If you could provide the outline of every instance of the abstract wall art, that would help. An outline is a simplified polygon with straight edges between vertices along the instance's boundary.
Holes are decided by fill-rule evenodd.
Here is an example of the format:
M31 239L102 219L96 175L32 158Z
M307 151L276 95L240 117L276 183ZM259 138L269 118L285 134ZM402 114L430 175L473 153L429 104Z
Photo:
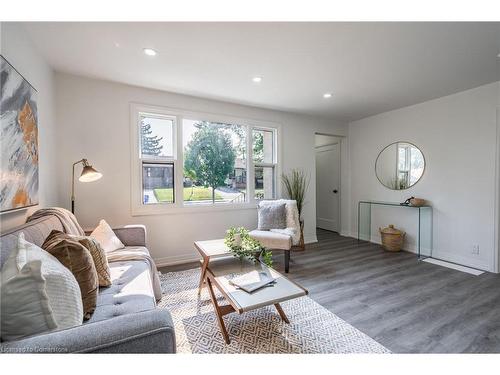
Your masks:
M4 57L0 54L0 212L4 212L38 204L39 171L37 92L30 84Z

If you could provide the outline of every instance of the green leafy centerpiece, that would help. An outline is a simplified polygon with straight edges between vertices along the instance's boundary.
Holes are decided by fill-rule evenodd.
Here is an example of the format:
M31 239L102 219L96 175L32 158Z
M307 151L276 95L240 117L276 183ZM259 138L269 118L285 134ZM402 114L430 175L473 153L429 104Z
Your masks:
M255 262L260 254L261 261L266 265L270 267L272 266L272 253L261 245L258 241L254 239L249 235L249 231L243 227L235 228L237 227L232 227L227 230L225 240L224 239L225 244L233 255L241 260L248 259Z

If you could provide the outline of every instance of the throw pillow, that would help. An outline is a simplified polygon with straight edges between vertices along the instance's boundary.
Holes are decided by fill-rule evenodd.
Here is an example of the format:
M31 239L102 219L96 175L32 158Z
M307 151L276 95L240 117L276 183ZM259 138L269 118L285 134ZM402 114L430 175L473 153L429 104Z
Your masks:
M258 230L282 229L286 228L286 211L284 202L279 204L259 206L258 213Z
M90 235L92 237L96 239L100 244L106 253L114 251L125 247L118 237L115 234L112 229L109 225L105 220L100 220L99 224Z
M2 341L9 341L57 329L64 329L81 325L83 320L83 309L79 285L70 271L51 255L37 246L26 241L22 232L18 238L17 246L12 251L2 268L0 288L1 336Z
M107 287L112 284L111 279L111 274L109 264L104 250L96 239L92 237L78 236L71 236L74 238L87 249L90 253L94 262L98 278L99 286L102 287Z
M43 248L55 257L66 267L70 270L75 277L79 285L83 304L84 319L89 319L95 309L98 290L98 278L94 262L90 253L87 249L72 237L60 231L53 230L46 239L42 245Z
M297 202L295 200L280 199L271 201L269 200L264 200L259 202L259 206L279 204L280 203L285 203L286 219L286 226L285 230L291 234L292 238L292 243L295 245L299 244L301 236L300 222L299 217L297 206ZM282 230L270 230L279 232Z

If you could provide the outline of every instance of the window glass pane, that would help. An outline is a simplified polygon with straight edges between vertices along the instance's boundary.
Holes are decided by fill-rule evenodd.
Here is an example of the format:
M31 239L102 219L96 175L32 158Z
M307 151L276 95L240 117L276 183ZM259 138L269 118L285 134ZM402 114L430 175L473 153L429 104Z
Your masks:
M273 131L263 130L255 130L255 128L252 132L253 158L254 162L267 163L274 163L274 143L273 139L274 133Z
M241 203L246 201L246 127L234 124L230 124L195 120L183 119L183 128L184 170L184 190L183 194L185 204Z
M406 157L406 147L399 146L398 149L398 168L401 172L402 171L406 170L406 164L407 166Z
M173 158L173 138L174 120L170 118L158 116L146 115L145 114L140 116L140 138L141 158Z
M274 199L275 195L275 188L274 183L275 179L274 172L274 167L255 167L255 199L259 200L266 199Z
M143 163L143 204L170 203L174 203L174 166L172 163L164 164Z
M421 177L424 171L424 166L425 164L423 156L421 152L417 147L411 146L410 151L410 186L416 183Z

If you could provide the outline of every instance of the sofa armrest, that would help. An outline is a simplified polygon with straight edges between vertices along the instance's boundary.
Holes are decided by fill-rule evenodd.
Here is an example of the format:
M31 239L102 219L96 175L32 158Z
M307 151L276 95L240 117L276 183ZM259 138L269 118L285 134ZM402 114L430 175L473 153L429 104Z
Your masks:
M64 330L58 331L10 342L4 342L0 344L0 352L7 353L175 353L176 347L174 326L169 312L164 309L155 309L133 314L129 314Z
M113 228L113 230L116 235L125 246L141 246L146 247L146 227L143 225L125 225L127 226L117 228Z

